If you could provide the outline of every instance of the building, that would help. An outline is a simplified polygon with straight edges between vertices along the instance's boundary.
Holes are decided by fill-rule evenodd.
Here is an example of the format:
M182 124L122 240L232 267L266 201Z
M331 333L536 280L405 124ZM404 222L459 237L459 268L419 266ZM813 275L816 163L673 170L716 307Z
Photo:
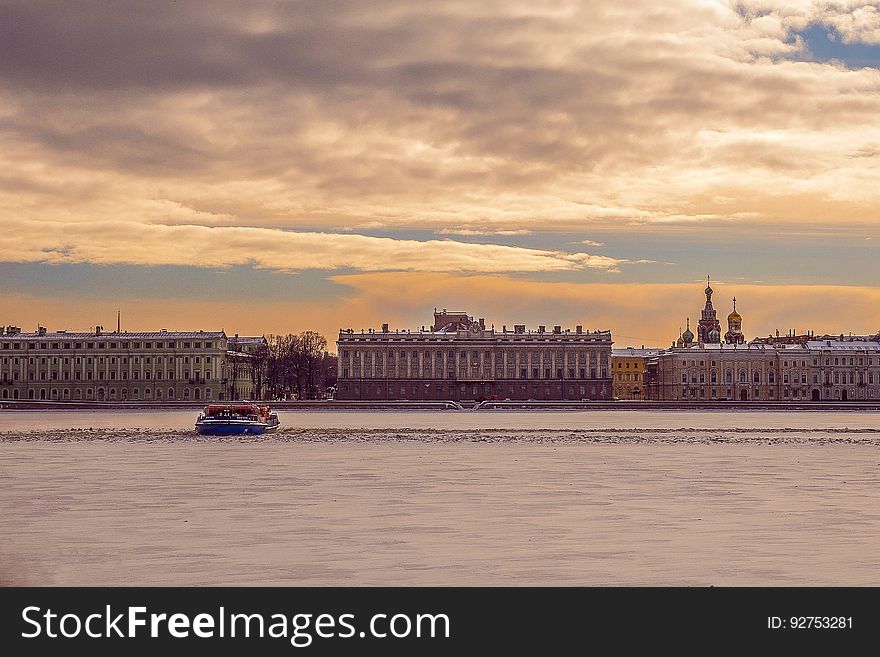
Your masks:
M548 331L544 325L529 331L524 324L500 328L486 327L484 319L475 320L466 313L435 310L433 326L413 331L390 330L386 323L379 332L371 329L357 333L350 329L340 331L337 344L338 362L337 398L348 400L437 400L478 401L487 399L550 400L610 399L612 393L611 362L611 331L586 331L579 325L573 331L557 325Z
M811 358L808 349L795 345L729 345L721 343L689 347L674 347L659 354L656 359L656 390L651 391L650 398L666 401L695 400L700 401L723 401L727 400L748 401L784 401L809 399L808 384ZM783 371L787 373L783 384Z
M658 355L655 363L656 381L649 386L649 398L670 401L688 400L711 401L735 400L740 401L880 401L880 342L813 340L803 345L789 344L706 345L699 347L670 349Z
M164 329L154 332L106 332L99 326L92 332L49 332L43 327L32 333L23 333L18 327L8 326L0 330L0 399L68 401L119 401L222 400L225 396L225 361L227 340L224 332L171 332Z
M829 339L807 341L806 346L810 353L812 368L810 374L811 399L817 401L829 400L836 401L847 401L876 400L880 399L880 342L875 341L848 339L842 340Z
M638 400L645 399L645 377L646 361L659 355L660 349L645 349L643 345L640 349L629 347L612 350L613 398L620 400Z
M718 326L711 300L712 290L707 284L706 301L696 336L688 326L670 348L646 360L644 376L648 399L668 401L880 401L880 336L824 336L819 340L811 330L801 335L792 329L784 336L757 338L746 345L742 327L743 317L737 312L735 297L733 310L728 317L728 330L723 343L717 340Z
M256 400L263 399L265 395L264 367L268 353L268 342L265 336L240 336L236 334L227 338L226 367L226 390L227 398L231 400Z

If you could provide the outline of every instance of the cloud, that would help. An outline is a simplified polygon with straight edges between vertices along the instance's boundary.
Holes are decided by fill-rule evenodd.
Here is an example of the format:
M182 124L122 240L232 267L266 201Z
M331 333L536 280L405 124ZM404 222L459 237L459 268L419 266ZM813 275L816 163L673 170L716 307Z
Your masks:
M656 230L834 225L842 232L877 226L880 203L875 152L880 139L880 71L803 61L804 44L793 35L815 22L837 30L845 41L875 42L876 12L868 2L678 0L667 3L647 2L492 0L480 3L329 0L318 3L219 0L207 11L195 0L84 2L9 0L0 7L0 218L5 227L3 258L51 261L228 263L251 259L260 267L378 267L380 250L411 270L447 265L472 271L529 271L590 268L612 271L627 261L585 254L559 254L528 249L481 251L454 241L345 242L342 233L423 229L442 235L515 237L549 230L586 233L623 227Z
M466 228L442 228L435 230L435 234L442 235L477 236L488 236L492 235L501 236L523 236L532 234L533 231L526 229L514 229L510 230L500 229L487 230Z
M581 240L579 243L586 246L599 247L604 247L605 245L604 243L591 240Z
M579 252L574 253L489 244L476 244L445 240L416 241L359 235L310 232L293 232L267 228L179 225L153 225L137 223L43 223L39 226L22 221L9 223L6 231L0 235L0 260L9 262L170 265L218 268L244 264L281 271L354 269L364 271L478 272L548 272L592 269L618 273L620 266L631 261Z

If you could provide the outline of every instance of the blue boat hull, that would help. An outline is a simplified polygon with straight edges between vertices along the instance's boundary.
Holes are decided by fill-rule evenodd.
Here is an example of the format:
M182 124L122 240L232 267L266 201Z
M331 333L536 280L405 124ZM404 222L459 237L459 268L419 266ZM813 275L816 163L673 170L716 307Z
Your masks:
M196 430L199 434L206 435L260 435L265 433L269 427L265 424L261 423L221 423L197 423Z

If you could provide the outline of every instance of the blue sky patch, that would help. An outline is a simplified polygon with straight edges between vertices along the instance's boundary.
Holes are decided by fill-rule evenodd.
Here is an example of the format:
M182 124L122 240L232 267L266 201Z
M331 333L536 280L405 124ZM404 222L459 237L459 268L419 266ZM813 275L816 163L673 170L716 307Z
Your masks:
M849 68L858 68L869 67L880 68L880 45L857 43L845 43L840 35L834 28L814 23L804 30L793 35L802 37L809 51L804 59L808 61L824 62L837 61Z

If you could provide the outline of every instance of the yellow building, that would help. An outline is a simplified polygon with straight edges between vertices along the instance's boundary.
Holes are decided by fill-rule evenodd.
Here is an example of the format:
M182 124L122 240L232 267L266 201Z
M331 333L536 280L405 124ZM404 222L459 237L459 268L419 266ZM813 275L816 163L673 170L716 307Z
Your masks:
M613 395L615 399L624 400L640 400L645 398L645 387L644 380L646 359L659 355L660 349L651 349L628 347L624 348L612 349L612 359Z

